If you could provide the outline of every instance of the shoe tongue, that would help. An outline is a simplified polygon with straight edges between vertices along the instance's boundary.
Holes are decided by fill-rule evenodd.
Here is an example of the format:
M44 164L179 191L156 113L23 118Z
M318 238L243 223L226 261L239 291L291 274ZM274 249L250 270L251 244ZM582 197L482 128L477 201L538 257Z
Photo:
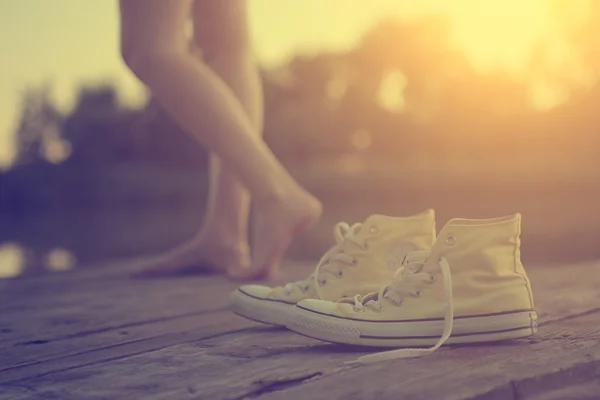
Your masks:
M409 263L414 262L425 262L431 254L431 252L430 251L422 250L416 250L414 251L408 252L405 257L405 262Z
M374 214L365 219L363 223L362 232L368 232L371 227L377 226L379 230L385 229L386 230L395 230L400 229L404 230L407 222L405 218L399 218L378 214Z
M394 218L392 217L387 216L379 214L373 214L366 218L363 224L363 225L368 226L376 224L385 223L390 223L390 220L394 221Z

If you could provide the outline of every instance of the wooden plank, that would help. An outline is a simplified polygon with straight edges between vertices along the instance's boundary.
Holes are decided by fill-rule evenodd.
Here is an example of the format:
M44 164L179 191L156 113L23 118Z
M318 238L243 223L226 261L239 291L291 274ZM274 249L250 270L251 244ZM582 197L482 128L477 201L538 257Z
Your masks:
M217 310L227 306L229 294L240 284L228 280L222 276L193 276L177 279L143 280L129 279L126 271L120 276L101 281L94 280L79 282L74 286L65 274L63 285L56 284L51 288L45 288L41 282L21 288L19 281L14 281L0 296L0 346L7 347L33 342L41 344L78 335L111 329L118 329L146 321L150 322L188 316L207 311ZM306 264L294 264L283 270L278 283L300 278L307 275L312 265Z
M600 358L597 342L599 334L597 325L598 291L592 287L598 280L598 269L577 270L578 266L570 268L552 268L531 274L540 311L544 316L538 338L489 345L467 346L446 350L420 360L405 360L354 369L338 369L342 362L357 357L361 350L305 339L286 331L269 328L257 328L177 345L177 340L186 341L190 336L176 338L166 347L152 351L132 352L127 344L119 349L100 349L91 360L88 354L76 355L63 363L21 370L21 377L13 376L11 388L19 387L36 388L23 398L34 399L68 393L75 398L129 398L143 393L147 398L232 398L255 397L269 394L315 398L321 392L332 398L357 396L367 398L375 396L383 398L407 394L419 399L434 392L420 392L418 386L451 380L449 393L461 398L503 395L514 389L511 382L527 383L526 379L543 377L556 371L571 370L583 361L588 368ZM361 385L364 381L373 382L375 376L381 383L365 390ZM575 312L570 312L566 307L555 307L556 302L573 305ZM587 279L569 278L584 272ZM524 375L516 375L517 366L524 368ZM393 385L388 391L384 385L392 381ZM465 385L471 392L459 391Z
M471 345L442 350L431 356L422 359L402 360L352 368L343 368L329 370L311 369L311 374L322 373L320 379L298 385L285 391L286 398L301 397L315 399L349 398L406 399L438 399L443 400L466 399L491 400L502 399L525 399L548 390L580 383L582 378L600 380L600 348L597 344L600 333L597 321L600 314L596 314L555 322L541 327L539 335L535 338L488 345ZM281 393L266 393L259 388L248 395L265 400L280 398Z
M2 305L0 323L5 332L0 343L2 347L18 346L30 344L41 344L64 339L77 335L89 334L110 329L118 329L147 321L167 320L222 308L228 305L223 295L211 300L209 290L204 290L206 282L197 278L185 281L143 282L128 281L112 282L107 285L90 284L72 291L64 290L53 294L44 292L40 294L32 293L20 298L11 298ZM222 282L218 286L225 291L233 290L235 285Z
M170 319L163 319L152 322L126 325L121 327L88 333L84 332L67 337L43 343L35 342L29 342L19 343L13 346L6 346L0 350L0 357L3 361L0 365L0 374L6 369L12 369L16 367L47 361L56 358L63 358L71 355L84 353L108 347L130 343L179 332L187 332L224 319L220 314L230 314L224 309L204 312L193 315Z
M32 291L37 290L52 290L57 287L64 287L65 284L71 283L73 287L77 287L81 284L86 284L92 282L100 282L108 280L130 278L140 269L143 264L150 257L137 257L133 258L111 260L100 263L85 265L76 265L74 268L67 271L55 271L41 270L34 274L25 274L16 278L0 280L0 296L3 292L12 291L17 293L23 289Z
M87 337L70 339L64 342L62 347L54 346L31 356L31 359L24 359L20 362L4 368L0 372L0 384L43 376L58 371L69 371L89 365L115 360L157 350L184 343L194 342L228 333L232 333L250 329L258 324L240 318L228 312L219 311L206 313L200 317L183 318L172 324L148 324L128 329L126 335L122 335L123 331L111 331L96 335L92 338Z
M600 264L596 261L567 265L557 265L551 266L537 265L526 270L531 281L535 305L541 324L571 316L575 316L600 310Z
M214 309L225 307L227 303L226 295L236 286L220 278L195 278L180 280L168 280L144 282L115 281L111 285L112 291L106 291L103 286L92 288L88 287L80 292L73 293L69 292L54 296L63 299L63 303L53 304L50 310L45 307L37 313L30 312L11 319L12 323L21 323L25 329L18 334L19 341L12 344L22 356L28 352L22 347L24 343L35 344L36 351L42 350L41 345L69 338L94 334L109 330L125 329L133 325L149 322L167 321L174 318L191 316L204 312L197 301L202 301L204 296L198 297L198 291L210 297L208 304L214 305ZM598 292L585 287L588 281L577 278L583 274L589 275L591 266L584 264L566 268L536 269L531 272L535 290L539 313L544 321L561 315L561 309L576 313L589 311L591 306L598 303ZM25 298L29 302L48 305L48 299L38 299L33 295ZM27 332L25 328L35 332L35 339L27 340ZM535 285L544 277L544 284L540 289ZM299 272L302 268L286 270L290 272ZM94 319L90 320L90 310L94 310ZM210 284L211 290L199 289ZM555 311L553 315L544 311L547 309ZM3 317L9 318L10 313L3 313ZM561 273L568 270L569 274ZM2 359L10 358L5 355ZM544 289L548 294L544 295Z
M300 337L280 329L262 327L248 332L241 332L213 339L187 343L112 361L48 374L9 385L10 389L25 388L35 389L33 393L22 398L31 399L51 398L60 394L70 394L64 399L85 399L91 393L98 398L128 398L139 396L164 399L210 398L217 399L226 398L224 392L243 395L247 390L248 383L285 369L291 373L298 371L301 375L315 357L315 352L301 350L323 344ZM258 339L268 336L270 344L268 348L248 345ZM339 361L332 359L326 360L322 359L320 365L326 362L331 368ZM341 353L342 358L351 359L353 354ZM91 391L88 383L97 388ZM59 383L57 387L49 382ZM124 371L128 371L125 378Z
M571 385L553 390L545 390L537 394L530 395L526 394L522 397L525 400L596 400L600 398L600 380L593 380L585 382L579 384Z
M1 336L6 338L0 342L0 373L5 369L48 361L54 358L62 358L91 351L179 332L185 332L195 327L202 327L208 323L206 318L233 321L225 326L234 329L249 325L233 315L221 316L217 313L227 309L229 293L236 288L237 283L227 281L224 277L190 277L186 279L177 279L133 281L122 279L110 283L110 290L106 289L105 284L86 284L84 289L55 293L52 301L46 297L52 294L35 292L30 295L20 295L21 305L15 297L1 308L5 311L0 315ZM306 274L306 265L299 264L287 269L282 275L282 279L295 279Z
M98 271L90 270L75 270L62 273L48 274L41 277L28 277L6 280L0 280L0 306L8 313L7 306L25 303L36 305L42 297L47 301L52 301L65 290L71 293L95 291L100 292L119 282L126 283L130 285L143 284L143 282L160 282L165 284L174 283L178 284L192 282L192 286L200 284L211 284L225 281L222 275L191 275L171 278L149 279L137 278L132 275L139 269L134 266L125 264L120 266L114 266L98 267ZM289 262L284 265L277 283L292 279L299 279L307 275L314 267L314 263L307 263ZM32 296L38 297L32 300Z
M6 349L14 346L19 354L26 355L25 346L36 345L36 350L49 343L110 330L118 330L149 322L153 323L191 316L224 308L228 303L228 295L238 285L221 277L191 277L184 279L150 280L143 281L124 279L115 279L108 282L87 282L71 290L62 290L57 293L44 291L22 292L2 303L0 318L0 347L0 367L3 360L12 359ZM599 269L589 263L567 267L531 269L530 273L540 319L547 322L567 313L578 315L600 306L600 294L589 282L600 278ZM282 278L306 274L306 267L299 264L298 268L288 268Z
M112 262L108 264L88 267L59 273L47 273L35 276L26 276L14 279L0 280L0 307L5 303L21 300L27 301L31 294L48 296L50 300L56 296L56 291L61 291L67 289L71 292L79 290L87 292L90 285L93 287L113 284L117 282L130 282L130 283L154 281L163 282L186 282L190 281L203 282L219 282L224 280L222 275L191 275L168 278L136 278L134 273L139 272L143 260L133 259ZM315 266L314 262L285 261L276 282L284 282L303 278L309 274Z
M597 324L598 315L589 315L568 320L558 321L543 327L538 338L518 340L490 345L462 346L443 350L426 358L391 362L359 367L345 367L342 363L357 357L357 350L349 347L324 344L298 337L288 332L268 328L173 346L137 355L60 371L8 385L11 390L30 389L20 398L29 400L50 398L75 399L94 399L99 398L124 399L142 396L150 400L171 399L309 398L314 399L363 398L394 399L400 398L421 399L489 399L512 398L514 392L532 393L558 379L564 386L580 379L570 372L577 368L589 371L593 377L600 377L600 349L597 345L600 328ZM250 343L260 337L268 337L269 346L254 346Z
M18 281L13 284L11 292L4 293L0 307L0 345L5 347L33 343L41 344L77 335L110 329L118 329L147 321L183 317L202 312L221 308L227 306L227 295L238 285L227 281L222 277L191 277L183 279L149 280L144 281L130 280L124 273L121 277L99 282L94 280L71 286L66 275L64 285L47 290L35 287L19 290ZM545 310L565 309L572 313L588 312L600 295L594 290L590 290L587 279L580 279L598 268L588 264L556 268L534 268L530 272L541 320L552 318ZM287 268L281 280L289 280L304 276L309 272L307 265L298 265L293 268ZM538 284L543 278L545 283L540 288ZM568 270L569 274L562 274L560 269ZM544 291L552 292L545 296Z

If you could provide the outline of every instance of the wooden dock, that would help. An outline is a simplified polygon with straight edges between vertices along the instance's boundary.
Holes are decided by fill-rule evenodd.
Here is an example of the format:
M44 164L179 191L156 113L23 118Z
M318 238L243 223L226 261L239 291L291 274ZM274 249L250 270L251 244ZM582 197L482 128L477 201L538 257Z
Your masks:
M130 269L118 265L85 269L0 282L0 399L4 400L195 399L345 399L526 399L537 400L600 399L600 262L574 265L534 266L528 267L541 324L537 337L491 344L447 347L425 358L394 361L365 366L348 366L343 363L365 353L365 349L323 343L280 329L247 321L228 311L228 295L237 285L217 276L193 276L168 279L133 279ZM304 277L311 271L312 265L289 263L282 273L281 281Z

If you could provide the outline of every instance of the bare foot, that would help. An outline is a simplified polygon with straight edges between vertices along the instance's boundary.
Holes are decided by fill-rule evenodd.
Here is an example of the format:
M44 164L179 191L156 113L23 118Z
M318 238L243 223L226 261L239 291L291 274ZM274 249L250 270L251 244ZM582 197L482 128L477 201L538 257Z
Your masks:
M312 227L320 218L322 211L322 205L317 199L301 188L285 196L260 199L255 199L253 211L252 240L252 262L249 268L230 268L229 273L230 277L236 279L255 279L273 276L278 270L280 261L287 248L295 237Z
M218 239L212 239L207 236L201 236L163 254L139 261L140 272L136 275L140 277L161 277L194 274L201 274L224 273L230 269L248 269L250 262L248 245L244 243L234 244L226 244Z

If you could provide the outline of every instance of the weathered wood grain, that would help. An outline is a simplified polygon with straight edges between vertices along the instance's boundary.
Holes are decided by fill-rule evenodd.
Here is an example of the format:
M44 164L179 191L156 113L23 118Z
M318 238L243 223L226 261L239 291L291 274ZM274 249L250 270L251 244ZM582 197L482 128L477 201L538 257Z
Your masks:
M4 311L0 316L1 336L6 338L0 342L0 383L5 379L13 379L17 368L23 373L23 366L36 363L35 370L43 368L40 363L53 364L64 366L68 359L78 364L76 355L82 355L84 360L88 359L87 352L94 352L95 357L102 357L106 349L131 343L136 343L132 351L139 351L138 342L167 335L213 327L212 334L241 329L252 325L227 311L229 293L238 285L221 277L189 277L185 279L150 280L129 280L127 274L121 273L121 279L112 281L105 287L106 282L82 282L82 286L73 291L43 292L34 292L29 295L21 292L0 307ZM297 264L284 270L280 279L295 279L306 274L307 265ZM48 363L54 358L61 358L60 362ZM113 357L114 350L107 353L107 357ZM2 373L9 368L13 373ZM123 354L129 353L121 347ZM158 340L159 346L165 344ZM19 307L24 304L25 310ZM172 343L170 338L166 343Z
M419 360L402 360L357 368L341 367L343 363L364 353L364 349L327 344L298 336L290 332L245 321L226 310L227 296L236 285L221 278L195 277L172 280L130 280L125 273L102 275L96 279L78 278L77 289L52 294L49 289L30 296L19 293L17 280L11 292L18 295L1 307L10 310L10 321L30 337L51 338L48 342L26 344L12 332L0 333L9 337L0 343L0 363L10 358L9 364L0 364L0 399L95 399L146 398L150 399L333 398L400 398L497 399L506 398L541 399L559 393L569 393L565 385L583 393L590 390L589 380L599 379L600 354L598 321L600 317L600 269L596 263L529 270L541 322L540 335L536 338L493 344L453 347ZM311 267L302 266L286 270L281 280L296 279L306 275ZM50 317L82 319L56 328L45 328ZM96 316L85 314L94 305L104 305L107 311ZM27 327L41 327L44 336L26 332ZM36 305L54 302L47 313ZM204 309L196 304L198 298L211 305ZM19 306L30 306L29 311L19 314ZM39 283L29 280L30 289ZM56 279L51 285L62 285Z
M525 395L522 399L529 400L598 400L600 397L600 380L595 377L595 379L585 382L579 384L571 385L554 390L547 391L543 391L535 395Z
M600 309L600 262L587 262L578 264L546 266L540 265L528 269L527 272L532 284L535 304L540 321L544 323L563 318L568 315L573 316Z
M228 282L223 278L208 277L173 280L131 281L123 277L107 286L91 284L72 292L64 291L51 295L34 293L29 296L22 295L2 307L5 311L0 317L3 329L0 337L6 337L0 344L0 369L11 366L45 360L52 356L59 356L127 342L131 340L124 332L136 332L136 340L156 336L162 331L157 327L164 324L168 333L178 326L178 319L190 320L201 319L204 313L226 309L228 293L236 287L235 283ZM600 307L600 292L590 283L600 278L600 269L590 270L588 265L564 268L536 269L531 273L539 312L542 322L570 315L577 315ZM14 305L20 301L24 304L52 304L49 308L36 306L26 312ZM300 274L304 266L288 270L287 275ZM579 279L583 274L594 279ZM144 324L151 324L147 329Z
M246 395L250 386L253 391L252 382L261 380L258 387L270 387L277 384L267 378L285 370L291 377L304 376L307 368L314 368L313 361L319 367L334 367L342 360L352 359L357 353L339 352L339 358L317 358L321 343L300 337L280 329L261 327L249 332L232 334L208 340L182 344L133 356L54 373L14 383L10 389L27 388L34 391L22 398L42 399L68 394L64 399L89 398L132 398L149 395L151 399L182 398L210 398L219 399L231 395L237 396ZM253 341L262 342L268 337L270 345L266 346L252 346ZM91 392L88 383L99 387Z
M3 349L0 354L5 359L14 361L4 363L0 368L0 383L59 369L82 365L115 357L115 354L122 356L139 353L143 349L148 351L176 344L197 340L202 338L243 329L257 325L222 310L166 321L162 320L157 322L131 326L120 329L96 333L92 335L77 336L54 342L54 345L32 343Z
M209 312L201 318L188 318L179 320L176 325L162 324L149 324L127 330L127 335L122 335L123 331L119 332L109 332L91 337L69 339L62 347L55 347L51 350L58 350L58 354L49 352L43 356L37 353L35 358L26 360L0 370L0 384L8 382L43 376L56 372L69 371L89 365L111 361L161 349L214 337L231 332L237 332L249 329L257 325L227 312Z
M484 399L509 398L506 394L533 395L545 388L551 389L579 382L581 373L571 373L578 368L589 378L600 378L600 358L598 314L550 323L542 328L538 338L483 345L459 346L442 350L426 358L411 360L401 360L360 367L347 367L342 364L362 354L360 349L321 343L298 337L289 332L268 328L263 328L173 346L132 356L56 372L14 383L8 386L13 392L19 388L30 391L20 399L62 398L67 399L123 399L141 397L153 400L166 399L227 399L260 398L361 399L365 398L390 399Z
M57 340L86 332L116 328L144 321L153 321L218 309L227 306L225 295L211 298L212 290L205 289L210 285L219 287L226 292L234 289L235 285L217 281L204 281L196 277L188 280L172 281L155 281L141 282L124 280L83 285L79 288L58 290L53 293L26 292L12 297L6 297L1 308L0 325L9 333L0 336L6 339L18 339L19 343L34 341L48 341Z
M494 344L462 346L443 350L425 358L410 360L399 360L359 367L348 370L343 369L330 371L315 369L312 373L321 372L321 379L299 385L284 392L287 398L329 399L333 398L354 399L376 398L381 399L438 399L442 400L467 399L489 400L502 399L525 399L548 391L579 383L582 378L600 380L600 328L597 323L600 314L595 314L554 322L540 328L540 334L535 338ZM256 396L262 400L278 399L281 393L273 393Z
M0 344L2 348L34 342L40 344L110 330L115 330L146 322L150 323L195 315L224 308L228 305L228 295L239 285L220 276L190 277L176 279L148 280L131 279L125 270L119 278L100 281L93 280L81 282L69 288L69 277L64 275L64 285L39 291L27 286L21 291L19 281L13 281L6 291L0 295ZM307 274L311 266L306 264L296 264L283 271L278 282L299 278ZM6 358L0 351L0 363Z

